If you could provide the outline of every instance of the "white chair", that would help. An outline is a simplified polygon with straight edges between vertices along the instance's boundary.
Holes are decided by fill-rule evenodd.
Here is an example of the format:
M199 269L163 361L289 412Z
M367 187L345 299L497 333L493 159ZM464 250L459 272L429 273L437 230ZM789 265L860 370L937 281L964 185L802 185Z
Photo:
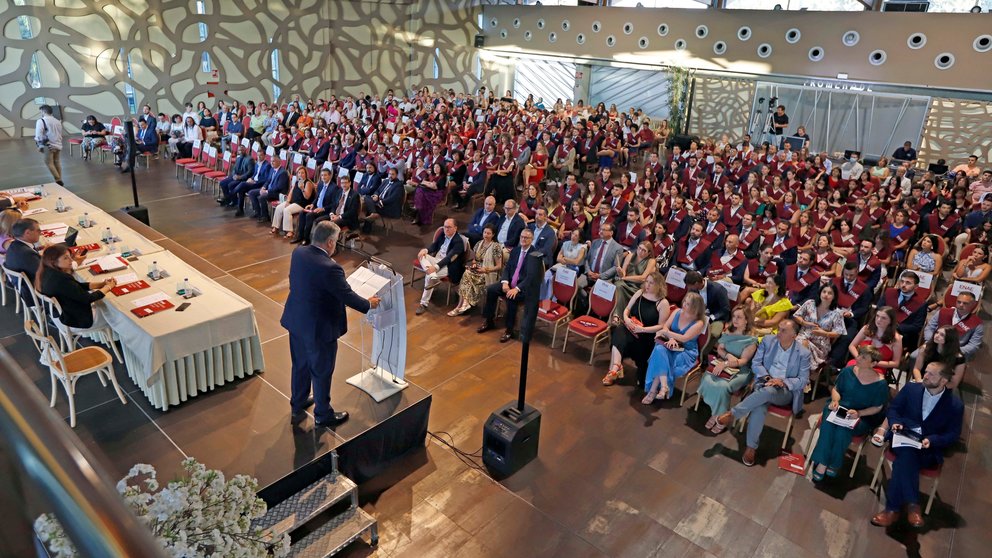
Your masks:
M76 414L74 396L76 382L82 377L95 372L103 387L107 385L105 380L109 379L123 404L127 403L125 394L117 382L113 367L113 357L103 348L96 346L85 347L66 354L62 353L54 339L50 336L43 335L37 323L30 318L25 321L25 331L43 351L42 361L49 367L51 379L51 407L55 406L58 392L56 381L61 382L69 401L70 415L70 426L74 428L76 424Z
M97 327L84 329L71 327L64 324L59 318L62 314L62 308L56 299L36 292L37 297L41 300L48 315L59 331L61 340L60 348L69 351L76 351L78 338L85 335L94 337L98 342L107 346L112 350L119 362L123 363L124 361L113 339L113 332L109 326Z
M0 266L3 271L3 278L2 287L0 287L0 291L2 291L2 305L6 307L7 299L7 289L10 288L14 290L15 309L15 313L20 313L21 300L19 295L18 297L19 289L19 284L18 286L19 277L18 273L10 270L4 266Z

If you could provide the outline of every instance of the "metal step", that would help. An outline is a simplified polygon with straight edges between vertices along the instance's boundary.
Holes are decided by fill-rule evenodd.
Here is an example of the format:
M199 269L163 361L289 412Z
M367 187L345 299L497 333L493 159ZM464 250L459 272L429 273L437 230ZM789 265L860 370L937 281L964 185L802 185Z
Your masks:
M290 546L289 557L304 558L326 558L335 554L360 537L364 532L369 531L370 535L370 544L375 547L378 543L378 536L376 520L358 506L353 506L346 511L330 519L319 528Z
M291 497L268 510L265 515L257 520L254 526L261 528L267 532L268 537L277 538L300 527L339 501L354 494L357 488L355 483L339 473L331 473Z

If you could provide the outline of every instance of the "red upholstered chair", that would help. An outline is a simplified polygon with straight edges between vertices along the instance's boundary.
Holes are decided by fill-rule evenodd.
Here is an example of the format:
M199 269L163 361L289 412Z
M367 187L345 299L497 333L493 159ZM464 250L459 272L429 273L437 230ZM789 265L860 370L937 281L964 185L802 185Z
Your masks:
M185 178L185 170L187 166L200 166L200 157L203 152L203 142L200 140L193 140L192 156L188 158L177 158L174 162L176 166L176 177L179 178L180 169L184 171L184 180Z
M74 146L81 146L83 139L78 137L73 137L66 140L69 145L69 156L72 157L73 149Z
M221 170L216 170L208 172L202 178L211 182L212 186L211 192L216 194L219 186L219 181L229 176L231 172L231 160L232 154L230 150L224 153L221 164Z
M781 448L784 450L787 447L790 433L792 429L794 417L791 404L786 406L768 405L766 420L771 417L776 417L787 421ZM746 419L740 421L740 431L743 432L746 424Z
M868 440L869 436L866 434L852 437L851 443L849 447L856 447L853 463L850 470L849 477L853 478L858 464L863 453L864 448ZM810 460L812 452L815 447L819 437L820 428L824 419L823 414L821 413L814 430L811 434L805 450L805 461L806 473L811 469L811 462Z
M572 319L567 326L563 343L562 352L566 351L569 332L592 341L589 363L592 365L597 345L604 340L609 340L610 332L608 321L615 307L616 301L615 290L612 297L608 299L598 295L595 287L590 290L589 301L589 313Z
M538 307L537 319L538 323L545 323L553 326L553 335L551 343L552 349L555 343L558 330L571 319L574 306L574 302L578 289L575 281L570 285L560 282L556 274L552 281L552 295L558 302L550 300L541 302Z
M200 183L202 188L203 177L207 174L216 171L217 167L217 148L213 146L210 146L206 148L207 155L205 164L193 167L187 167L187 171L193 175L191 187L196 188L196 178L200 177Z
M883 463L888 462L890 468L896 457L890 447L886 447L885 451L881 454L877 463L870 487L872 491L878 486L880 496L884 483L884 478ZM924 514L929 514L938 489L939 481L942 470L942 464L932 468L920 470L920 477L929 478L933 480L926 507L924 509Z

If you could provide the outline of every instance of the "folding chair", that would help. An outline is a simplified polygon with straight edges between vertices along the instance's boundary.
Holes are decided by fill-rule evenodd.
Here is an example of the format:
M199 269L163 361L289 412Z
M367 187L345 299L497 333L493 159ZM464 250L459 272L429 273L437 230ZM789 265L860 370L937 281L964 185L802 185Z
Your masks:
M864 434L852 437L850 446L856 447L854 458L849 474L849 478L853 478L858 464L863 453L864 448L870 435ZM819 437L820 430L824 418L822 412L814 430L811 434L806 448L804 452L805 456L806 472L810 470L812 465L810 459Z
M589 363L593 363L597 345L601 342L609 339L610 331L608 321L616 305L616 286L603 280L598 280L590 292L589 307L589 313L570 320L567 326L563 343L562 352L566 351L569 333L591 340L591 349Z
M870 485L870 490L875 490L877 485L880 497L883 490L884 478L883 463L888 462L890 468L897 457L890 447L886 447L880 456ZM924 514L929 514L936 495L942 470L942 463L935 467L927 469L920 469L920 477L929 478L933 480L926 507L924 509Z
M698 396L698 386L696 391L687 396L689 383L693 381L701 382L702 376L704 372L702 365L702 348L705 347L709 339L709 324L707 323L702 333L697 337L697 341L700 353L695 363L688 373L674 381L675 389L679 389L681 393L679 406L683 406L688 397ZM681 387L678 385L681 381Z
M554 347L558 330L571 319L574 308L575 298L578 291L576 278L576 274L572 269L564 268L554 275L552 282L552 295L558 302L550 300L539 303L536 319L540 323L545 323L553 326L553 335L550 347ZM562 280L570 279L570 283ZM566 269L569 273L563 273Z

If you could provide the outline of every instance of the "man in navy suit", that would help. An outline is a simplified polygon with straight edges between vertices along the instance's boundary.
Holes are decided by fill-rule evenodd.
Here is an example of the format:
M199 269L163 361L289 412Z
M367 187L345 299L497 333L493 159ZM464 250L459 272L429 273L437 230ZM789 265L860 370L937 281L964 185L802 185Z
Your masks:
M218 204L230 206L234 206L234 196L233 189L243 181L249 180L255 173L256 165L254 160L250 155L247 147L241 146L238 150L238 154L233 167L231 176L223 179L219 183L222 193L216 200Z
M364 200L368 220L373 220L381 216L395 219L401 217L404 190L403 184L398 177L398 170L394 167L387 170L387 178L375 193Z
M512 199L504 200L504 209L505 215L500 218L497 224L497 231L496 240L507 250L514 248L518 245L521 232L526 228L526 223L518 213L519 208L516 201Z
M494 196L487 196L484 201L483 206L474 213L470 221L466 235L470 242L473 246L482 239L483 231L488 224L498 227L500 216L495 210L496 201Z
M139 128L135 133L136 150L140 153L157 153L159 145L159 137L154 124L154 118L150 126L148 121L143 118L139 120Z
M506 299L506 329L500 339L500 343L505 343L514 337L514 328L518 306L526 298L522 290L522 286L527 284L527 269L526 260L527 254L532 250L533 232L529 228L520 232L519 245L511 250L506 264L503 269L501 281L488 286L486 290L486 297L483 309L484 324L478 328L477 333L483 333L495 328L495 313L498 299L502 297Z
M961 432L963 417L963 403L946 386L953 376L953 370L939 360L927 364L921 383L907 383L890 404L887 415L892 433L908 433L921 441L921 449L905 446L891 449L896 456L892 466L892 476L888 485L885 510L877 514L870 521L876 526L889 527L899 519L902 508L906 506L908 523L915 528L923 527L924 523L919 504L919 470L936 467L943 462L943 451L957 442Z
M280 195L288 194L290 177L285 168L285 164L278 158L274 158L272 162L273 171L267 182L251 190L247 194L254 211L254 215L259 222L270 222L269 211L269 202L278 200Z
M363 198L369 197L375 193L379 188L383 179L378 173L374 163L370 162L364 166L363 175L359 180L357 177L353 186L358 193Z
M337 339L347 332L346 306L364 313L378 306L380 299L375 296L365 299L353 292L346 280L343 268L332 259L340 229L333 223L325 221L313 227L313 245L293 250L289 275L290 291L280 323L289 331L292 368L290 400L293 424L302 421L310 401L308 397L312 388L316 426L334 426L348 420L348 412L335 412L330 402L331 380L334 371L337 348Z
M291 243L298 243L309 244L312 228L320 221L326 220L328 213L335 207L334 200L339 189L333 180L331 169L327 168L321 168L319 181L316 186L317 196L313 204L306 206L300 214L297 226L297 233Z
M534 232L533 248L543 254L546 268L550 268L554 263L555 248L557 237L554 230L547 222L547 213L545 208L539 207L535 212L535 220L527 227Z
M238 207L234 217L240 217L245 215L244 211L245 199L247 193L263 184L267 183L273 172L273 168L269 162L265 159L260 165L256 165L256 169L251 177L231 187L230 191L230 195L236 198L235 206Z

